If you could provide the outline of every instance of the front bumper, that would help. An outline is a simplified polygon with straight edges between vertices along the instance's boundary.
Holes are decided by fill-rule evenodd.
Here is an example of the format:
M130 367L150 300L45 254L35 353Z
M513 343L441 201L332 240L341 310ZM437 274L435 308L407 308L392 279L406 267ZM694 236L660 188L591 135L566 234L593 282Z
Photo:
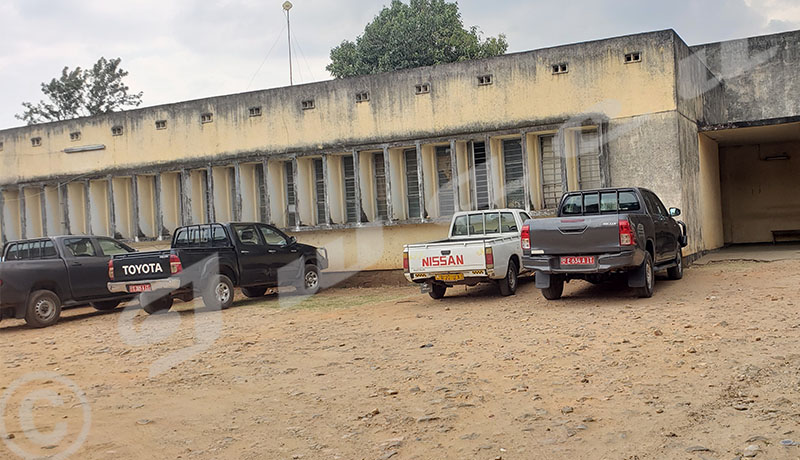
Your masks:
M644 260L644 251L639 249L618 252L617 253L595 254L595 264L591 265L566 266L562 267L560 264L560 255L533 255L523 254L522 261L523 267L528 270L535 270L543 273L558 274L569 274L604 273L617 270L621 270L633 268L640 266Z
M113 293L130 293L129 286L134 285L141 285L150 284L150 291L165 290L173 291L179 289L181 286L180 278L174 277L168 278L155 280L148 280L121 282L111 282L107 283L108 290Z

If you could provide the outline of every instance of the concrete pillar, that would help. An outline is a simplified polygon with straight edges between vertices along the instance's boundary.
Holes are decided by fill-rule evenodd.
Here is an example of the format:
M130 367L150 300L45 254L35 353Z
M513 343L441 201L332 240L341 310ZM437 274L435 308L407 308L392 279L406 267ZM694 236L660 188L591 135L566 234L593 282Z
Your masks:
M5 236L6 232L5 221L4 216L5 210L5 206L4 189L0 187L0 248L7 241Z
M296 156L294 156L291 161L292 161L293 185L293 190L295 201L295 226L298 227L302 224L301 220L301 215L300 211L301 201L299 195L299 165L298 160Z
M526 131L521 131L521 149L523 172L523 188L525 207L526 211L530 212L531 208L531 199L530 176L531 166L530 168L529 161L527 135Z
M456 141L451 139L450 144L451 168L451 183L453 184L454 204L454 213L461 211L460 201L458 165L458 161L456 149Z
M265 214L264 218L266 223L271 223L271 207L269 189L269 183L268 179L269 173L268 160L264 159L266 160L262 160L262 166L263 184L264 182L262 201L263 199L263 206L265 210Z
M327 154L323 154L322 157L323 175L323 179L325 194L325 201L324 205L325 211L325 219L324 224L329 226L332 221L331 217L330 194L328 190L329 178L329 166L328 162L329 158Z
M180 173L181 203L181 211L182 225L192 225L192 187L190 173L187 169L182 169Z
M110 174L107 178L108 184L107 189L108 205L109 232L112 238L117 238L118 234L116 226L116 208L114 200L114 187L113 178Z
M361 200L360 177L360 173L359 154L358 150L354 149L352 155L353 155L354 183L356 207L357 218L356 223L361 225L362 221L362 204Z
M138 175L133 175L131 179L131 225L133 229L133 235L134 241L139 241L140 237L144 235L140 227L140 217L139 196Z
M163 239L164 227L164 223L163 210L161 200L161 175L157 173L154 177L154 188L153 192L154 196L155 217L156 221L155 223L156 235L157 240L160 241Z
M62 222L61 229L64 234L70 234L69 202L68 198L67 183L61 184L60 182L57 186L58 193L62 211Z
M236 162L234 165L234 187L233 208L232 213L234 221L240 221L242 217L242 193L241 170L240 163Z
M20 221L21 239L26 239L28 234L27 227L27 213L25 195L24 191L26 187L20 186L18 194L19 210Z
M427 217L427 213L425 205L424 174L424 169L421 142L417 141L415 144L417 163L417 169L419 193L420 213L420 218L424 221Z
M214 202L214 187L213 168L209 165L206 169L206 205L207 209L206 218L209 223L216 221L216 216Z
M489 204L489 209L496 209L494 188L493 171L494 167L495 167L492 153L491 140L490 136L486 136L485 139L486 161L487 177L487 184Z
M384 146L383 149L384 171L386 194L387 216L387 220L390 221L394 220L393 207L392 193L391 186L391 175L390 154L388 146Z
M85 234L92 234L93 232L91 222L91 200L91 189L89 180L86 180L83 182L84 186L84 196L85 230Z

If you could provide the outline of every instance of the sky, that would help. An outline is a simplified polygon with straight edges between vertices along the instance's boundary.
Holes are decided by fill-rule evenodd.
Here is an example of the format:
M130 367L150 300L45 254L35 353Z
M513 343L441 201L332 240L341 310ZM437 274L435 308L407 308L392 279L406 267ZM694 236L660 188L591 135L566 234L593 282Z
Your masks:
M0 5L0 129L23 125L14 115L22 112L22 101L38 102L42 97L40 84L60 75L62 67L89 67L100 57L122 57L122 67L130 73L125 80L133 92L144 91L143 106L147 106L289 85L286 21L281 0L137 0L122 2L103 0L1 0ZM690 45L800 29L800 0L695 0L647 1L569 0L565 1L507 0L461 0L459 4L465 26L478 26L486 37L506 33L510 52L514 52L668 28L672 28ZM325 67L329 62L329 51L343 40L354 40L389 0L295 0L290 13L295 84L331 79Z

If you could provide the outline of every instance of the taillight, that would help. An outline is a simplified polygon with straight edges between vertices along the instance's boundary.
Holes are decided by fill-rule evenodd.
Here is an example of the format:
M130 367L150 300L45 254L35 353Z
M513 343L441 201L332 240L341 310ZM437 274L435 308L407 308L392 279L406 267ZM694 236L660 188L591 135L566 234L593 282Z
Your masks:
M108 263L108 277L110 280L114 280L114 272L113 259L110 259Z
M522 228L521 233L521 246L523 250L530 249L531 247L530 234L530 230L529 225L525 224Z
M628 246L636 244L635 237L630 222L626 219L619 219L619 241L621 246Z
M408 252L404 252L403 255L403 269L407 272L409 272L409 259Z
M487 247L485 250L485 254L486 268L488 269L492 269L494 268L494 264L493 251L491 247Z
M172 275L179 274L182 270L182 264L180 260L177 255L171 254L170 257L170 271Z

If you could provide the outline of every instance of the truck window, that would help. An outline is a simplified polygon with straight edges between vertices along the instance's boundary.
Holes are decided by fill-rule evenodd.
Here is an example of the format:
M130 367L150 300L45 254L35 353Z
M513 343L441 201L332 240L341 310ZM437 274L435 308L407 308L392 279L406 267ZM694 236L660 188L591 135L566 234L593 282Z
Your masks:
M111 256L119 254L125 254L131 252L128 248L113 240L109 239L102 238L98 240L103 255L107 256Z
M231 226L241 244L244 245L257 246L262 244L259 238L254 225L239 224L241 225L233 225Z
M509 212L502 212L501 215L501 228L503 233L515 232L519 231L517 227L516 221L515 221L513 213Z
M173 246L176 247L184 246L188 244L188 233L186 228L182 228L175 234Z
M227 236L224 229L221 225L215 225L212 227L213 231L212 239L214 247L225 246L228 242Z
M9 245L6 251L6 255L5 260L19 260L19 244L12 244L10 245Z
M598 214L600 211L599 201L599 197L598 193L589 193L583 195L584 199L583 208L584 214Z
M469 232L468 231L468 226L467 224L468 218L465 214L454 219L452 231L452 236L467 236Z
M605 192L600 194L600 212L616 212L618 208L617 203L617 192Z
M485 213L485 234L499 233L500 229L500 222L499 213Z
M71 238L64 240L64 245L67 251L67 254L72 257L96 257L96 252L94 246L89 238Z
M259 226L262 235L267 245L278 246L286 246L288 242L286 238L275 230L269 227L265 226Z
M582 195L569 195L564 201L561 211L561 215L582 215Z
M639 201L635 193L631 191L619 191L619 212L636 211L640 209Z
M480 235L484 234L484 217L482 213L475 214L469 214L469 235Z
M530 215L525 212L520 212L520 217L523 222L531 219Z

